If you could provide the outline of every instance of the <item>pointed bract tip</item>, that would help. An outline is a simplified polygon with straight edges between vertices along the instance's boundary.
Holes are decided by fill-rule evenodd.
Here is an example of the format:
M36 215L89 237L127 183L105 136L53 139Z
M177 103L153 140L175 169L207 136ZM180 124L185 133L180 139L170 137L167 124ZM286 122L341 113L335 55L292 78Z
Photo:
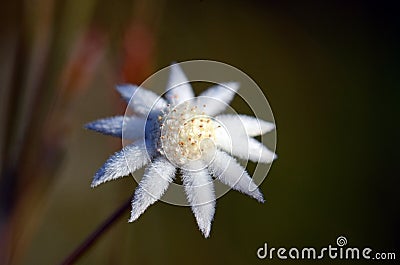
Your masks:
M83 125L84 129L85 129L98 132L102 132L102 125L105 123L103 122L107 119L99 119L101 120L97 120L89 122Z
M187 81L186 75L185 74L179 63L172 63L169 68L170 68L169 85L173 84L173 86L168 86L169 90L170 89L174 87L178 84L180 84L184 81L185 84Z
M220 85L222 85L236 92L239 88L240 87L240 83L235 81L230 81L232 82L225 82Z
M135 92L138 88L138 86L130 84L119 84L121 85L116 85L115 88L117 91L126 102L129 102L131 98Z
M265 121L260 119L258 119L260 123L261 129L262 134L263 134L273 131L276 127L274 123Z
M135 213L132 211L131 210L131 215L128 221L130 223L134 222L135 221L139 218L140 214L139 215Z
M122 94L128 89L130 85L128 84L119 84L115 86L115 89L121 94Z
M259 189L258 187L256 190L255 190L250 194L248 194L259 202L262 203L266 202L265 201L263 195Z
M84 129L93 131L100 132L100 129L97 127L95 126L98 125L99 122L97 121L93 121L85 124L83 125Z
M209 226L201 229L201 231L202 233L205 238L209 238L211 229L211 225Z

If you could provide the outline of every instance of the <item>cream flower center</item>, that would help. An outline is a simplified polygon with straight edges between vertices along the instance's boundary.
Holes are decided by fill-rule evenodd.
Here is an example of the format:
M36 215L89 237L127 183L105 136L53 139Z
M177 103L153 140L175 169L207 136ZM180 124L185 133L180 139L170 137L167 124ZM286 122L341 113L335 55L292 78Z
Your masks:
M215 134L216 123L210 117L206 116L202 110L191 106L187 103L184 103L170 110L162 116L158 116L161 123L161 139L160 153L166 156L171 162L181 166L190 161L195 161L201 159L206 154L214 150ZM201 106L204 108L207 106Z

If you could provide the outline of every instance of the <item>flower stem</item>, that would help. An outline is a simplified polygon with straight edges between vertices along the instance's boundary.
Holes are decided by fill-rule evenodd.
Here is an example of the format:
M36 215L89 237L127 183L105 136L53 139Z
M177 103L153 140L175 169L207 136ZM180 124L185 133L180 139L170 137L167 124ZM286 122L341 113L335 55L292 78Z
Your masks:
M85 252L89 250L100 237L103 234L121 217L126 210L128 210L131 204L131 198L130 198L125 202L109 217L94 231L61 263L61 265L68 265L72 264L78 260Z

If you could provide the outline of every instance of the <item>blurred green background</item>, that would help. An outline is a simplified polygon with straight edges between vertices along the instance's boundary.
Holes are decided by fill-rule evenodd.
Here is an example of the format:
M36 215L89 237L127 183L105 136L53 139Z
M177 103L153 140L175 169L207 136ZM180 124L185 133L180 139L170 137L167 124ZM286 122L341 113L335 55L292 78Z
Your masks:
M193 59L209 59L224 62L239 68L256 81L267 97L274 113L277 126L277 152L279 156L261 187L267 201L263 206L246 196L232 191L219 199L210 239L203 239L189 208L177 207L160 202L151 207L136 223L128 224L128 212L79 260L78 264L269 264L285 262L277 260L257 260L256 252L265 242L275 247L334 246L337 236L347 236L349 246L370 247L375 251L399 253L399 193L398 130L400 90L399 85L399 9L389 1L160 1L39 0L35 1L2 1L0 12L0 127L1 168L0 191L1 221L0 264L58 264L91 232L124 201L131 196L136 184L130 176L91 190L90 184L93 174L113 152L121 147L120 140L85 131L82 125L95 119L124 113L125 105L113 88L116 83L127 82L140 83L155 71L172 63ZM232 106L240 111L240 105Z

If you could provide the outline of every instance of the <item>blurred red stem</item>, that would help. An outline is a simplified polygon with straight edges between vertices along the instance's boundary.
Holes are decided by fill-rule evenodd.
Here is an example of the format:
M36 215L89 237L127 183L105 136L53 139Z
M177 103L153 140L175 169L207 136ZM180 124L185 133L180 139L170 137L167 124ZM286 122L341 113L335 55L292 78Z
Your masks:
M69 265L75 263L85 252L89 250L100 237L102 235L121 217L126 210L128 210L131 204L131 197L125 202L108 218L93 232L66 258L60 265Z

